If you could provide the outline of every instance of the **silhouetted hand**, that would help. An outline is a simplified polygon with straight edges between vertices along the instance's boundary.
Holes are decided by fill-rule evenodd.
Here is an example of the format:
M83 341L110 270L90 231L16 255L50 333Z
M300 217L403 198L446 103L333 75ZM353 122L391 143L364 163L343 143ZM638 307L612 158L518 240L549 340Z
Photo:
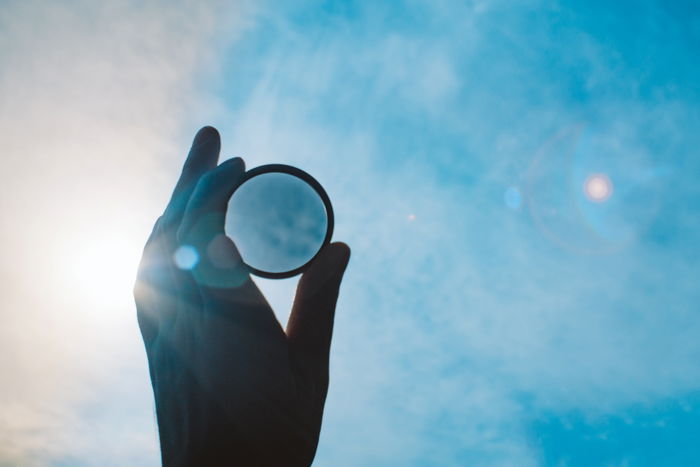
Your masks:
M204 127L198 132L168 206L156 223L145 247L135 288L138 321L145 344L155 399L163 463L167 466L303 466L310 465L315 455L328 385L328 362L335 308L339 286L351 252L345 244L335 243L326 247L300 279L287 331L283 330L266 300L244 269L234 243L224 235L224 218L228 201L245 170L243 161L239 158L228 160L217 166L220 144L219 134L214 128ZM182 245L194 247L199 254L199 261L192 270L180 270L173 261L174 252Z

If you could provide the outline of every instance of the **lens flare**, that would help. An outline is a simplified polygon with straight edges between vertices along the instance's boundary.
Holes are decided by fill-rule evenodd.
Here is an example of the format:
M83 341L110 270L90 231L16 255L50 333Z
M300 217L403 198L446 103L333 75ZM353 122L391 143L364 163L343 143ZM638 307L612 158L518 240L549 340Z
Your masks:
M613 192L613 186L609 177L604 174L593 174L586 178L583 188L584 189L584 193L589 200L593 202L600 203L604 202L609 199Z
M177 267L184 270L190 270L194 268L199 261L199 255L194 247L187 245L182 245L174 252L173 259Z
M546 237L561 246L581 254L608 254L630 245L653 220L659 210L661 193L664 186L664 171L655 165L653 155L634 138L623 137L611 128L596 125L580 124L565 128L545 141L535 154L524 178L523 203L527 205L536 226ZM514 206L517 199L514 190L506 193L506 205Z

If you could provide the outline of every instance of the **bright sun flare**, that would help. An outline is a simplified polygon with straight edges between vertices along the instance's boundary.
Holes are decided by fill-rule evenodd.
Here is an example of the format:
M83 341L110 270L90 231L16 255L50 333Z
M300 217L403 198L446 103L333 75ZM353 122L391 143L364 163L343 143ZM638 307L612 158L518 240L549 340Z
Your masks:
M72 288L82 299L94 304L109 304L122 301L125 297L130 297L135 277L141 250L141 245L137 241L130 239L125 235L111 234L95 235L88 241L67 249L70 254L69 259L66 263L67 278Z

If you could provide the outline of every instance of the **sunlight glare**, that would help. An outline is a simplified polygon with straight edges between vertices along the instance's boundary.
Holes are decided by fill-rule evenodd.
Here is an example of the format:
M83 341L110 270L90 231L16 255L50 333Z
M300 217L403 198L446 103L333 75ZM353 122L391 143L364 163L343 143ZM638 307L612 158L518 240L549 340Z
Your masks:
M67 249L70 255L65 261L68 280L71 288L82 301L100 305L115 304L115 297L130 297L136 274L141 248L139 242L128 240L126 235L113 232L107 234L96 234L88 241Z

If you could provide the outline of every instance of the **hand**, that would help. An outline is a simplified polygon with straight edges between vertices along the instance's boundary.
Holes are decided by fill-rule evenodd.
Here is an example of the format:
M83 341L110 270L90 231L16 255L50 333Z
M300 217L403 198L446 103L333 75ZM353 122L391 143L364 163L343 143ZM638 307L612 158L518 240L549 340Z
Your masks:
M134 292L139 324L145 345L155 400L163 463L167 466L309 466L315 456L328 384L328 363L335 307L341 280L349 259L350 249L343 243L331 243L319 255L300 279L286 333L282 328L269 305L243 266L235 245L223 232L227 203L245 170L242 158L230 159L217 166L221 139L214 128L204 127L197 133L172 197L163 215L157 221L145 247ZM194 247L200 260L191 271L179 269L172 260L176 250L183 245Z

